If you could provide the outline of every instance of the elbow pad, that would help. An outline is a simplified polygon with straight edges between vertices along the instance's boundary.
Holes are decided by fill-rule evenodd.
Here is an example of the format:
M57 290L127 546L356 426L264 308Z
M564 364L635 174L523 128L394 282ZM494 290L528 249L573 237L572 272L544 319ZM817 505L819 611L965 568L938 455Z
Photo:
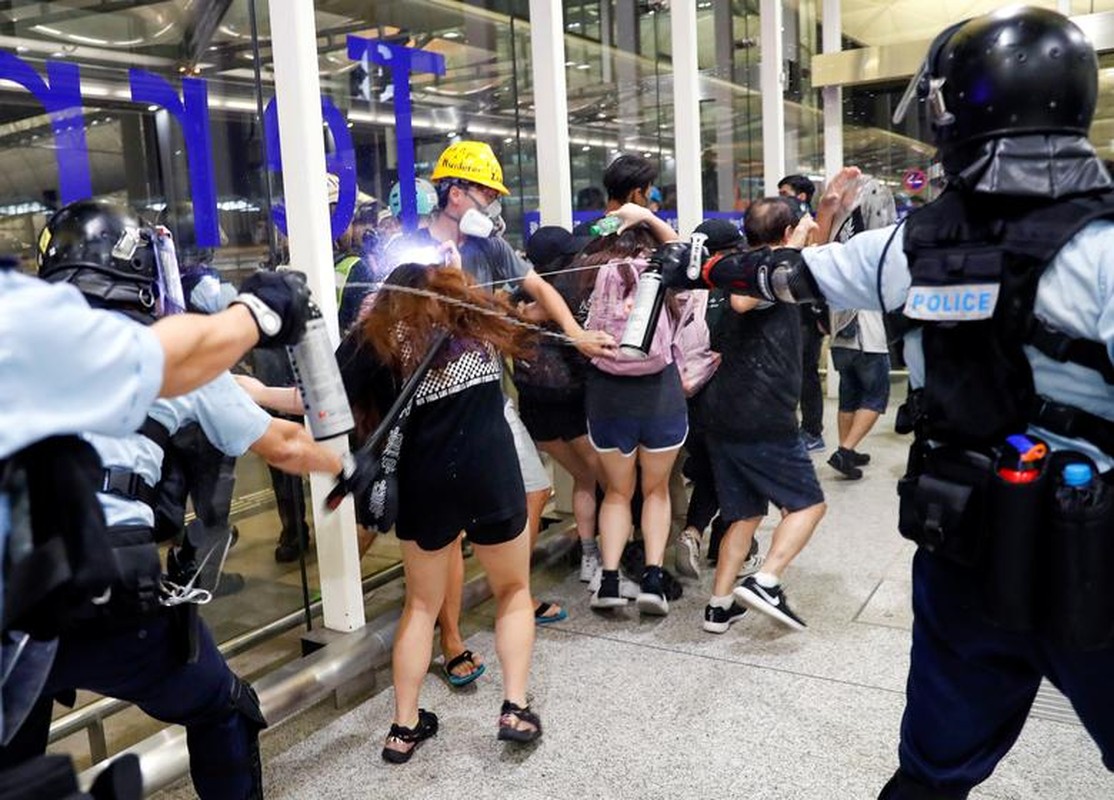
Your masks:
M822 300L823 296L799 250L791 248L761 248L750 252L713 257L703 265L702 276L708 286L773 302L798 303Z

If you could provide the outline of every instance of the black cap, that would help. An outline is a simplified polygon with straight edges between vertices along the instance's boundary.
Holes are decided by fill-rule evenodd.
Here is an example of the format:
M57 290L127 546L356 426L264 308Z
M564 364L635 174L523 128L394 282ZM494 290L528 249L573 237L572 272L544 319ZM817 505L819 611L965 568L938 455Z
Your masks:
M593 237L575 236L567 230L559 226L542 226L531 235L526 245L526 256L538 272L544 272L563 256L570 256L580 252Z
M742 247L746 247L746 239L735 223L730 220L717 218L705 220L695 229L694 233L701 233L708 237L705 245L710 252L717 252L723 250Z

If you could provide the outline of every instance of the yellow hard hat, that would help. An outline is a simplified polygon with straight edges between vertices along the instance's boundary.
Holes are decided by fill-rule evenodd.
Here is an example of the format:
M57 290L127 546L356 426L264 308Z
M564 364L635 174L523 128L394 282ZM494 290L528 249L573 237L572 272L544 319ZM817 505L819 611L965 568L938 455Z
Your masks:
M510 195L509 190L503 185L503 171L489 144L477 141L457 141L443 151L431 176L433 182L448 178L458 178L493 189L504 195Z

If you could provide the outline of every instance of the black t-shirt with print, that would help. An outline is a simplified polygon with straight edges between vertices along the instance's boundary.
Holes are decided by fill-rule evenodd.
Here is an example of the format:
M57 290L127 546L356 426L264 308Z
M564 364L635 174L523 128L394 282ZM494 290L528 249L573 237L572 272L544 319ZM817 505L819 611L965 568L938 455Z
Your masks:
M509 519L525 513L525 492L511 433L504 416L500 358L494 348L472 340L450 339L419 387L406 425L399 466L399 513L395 531L400 538L438 546L463 529ZM344 339L336 354L350 402L357 414L371 412L372 420L381 417L392 404L400 384L380 362L357 330Z
M700 396L701 412L708 433L744 441L765 441L784 438L797 434L798 428L796 411L801 385L801 331L799 311L794 305L776 304L766 308L754 309L740 315L726 306L722 316L712 333L711 348L722 354L722 363Z

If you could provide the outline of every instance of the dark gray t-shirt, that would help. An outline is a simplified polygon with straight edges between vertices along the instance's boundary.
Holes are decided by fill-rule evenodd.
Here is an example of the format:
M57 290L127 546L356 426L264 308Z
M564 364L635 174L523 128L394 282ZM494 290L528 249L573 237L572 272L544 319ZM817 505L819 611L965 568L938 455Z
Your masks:
M515 289L531 268L529 264L519 257L507 242L497 237L480 238L468 236L459 249L464 270L473 276L478 284L494 289L501 288L503 284L511 282L511 289ZM407 235L398 237L389 244L384 257L388 270L405 262L407 248L436 246L440 243L424 228Z

